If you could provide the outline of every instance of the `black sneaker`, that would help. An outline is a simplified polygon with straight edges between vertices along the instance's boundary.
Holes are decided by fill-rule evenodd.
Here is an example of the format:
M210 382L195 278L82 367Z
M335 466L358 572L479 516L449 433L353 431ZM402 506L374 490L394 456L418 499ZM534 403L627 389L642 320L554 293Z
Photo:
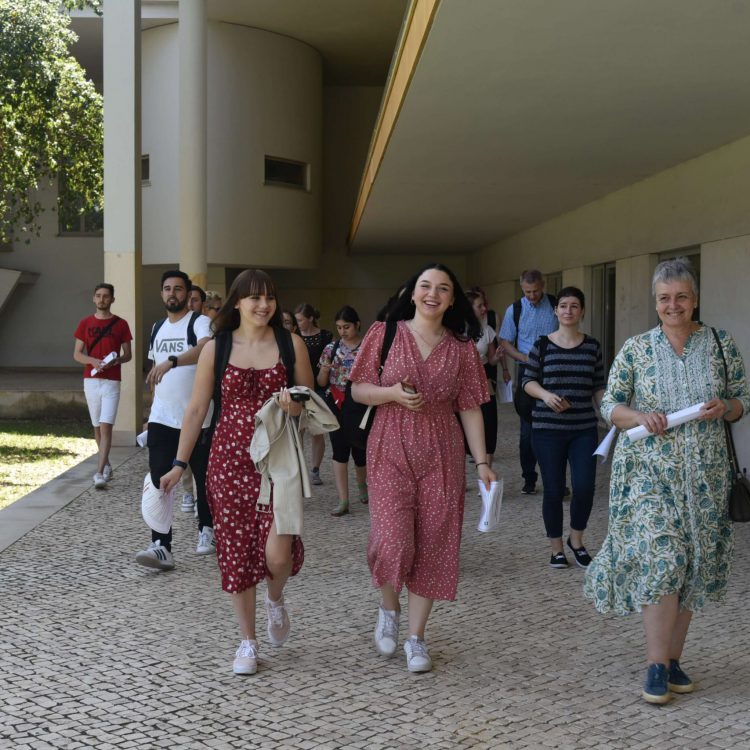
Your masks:
M522 494L529 495L535 495L537 492L535 484L527 482L523 486L521 490Z
M592 559L587 551L584 547L574 548L571 543L570 538L568 538L567 545L573 553L577 565L584 568L588 567L592 561Z
M552 555L550 559L549 566L553 568L560 569L568 568L569 566L568 560L563 552L559 552Z

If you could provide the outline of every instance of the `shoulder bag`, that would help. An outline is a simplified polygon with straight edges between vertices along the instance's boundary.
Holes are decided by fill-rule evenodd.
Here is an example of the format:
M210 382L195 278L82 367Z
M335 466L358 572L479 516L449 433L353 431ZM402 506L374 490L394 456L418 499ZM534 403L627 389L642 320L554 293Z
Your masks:
M728 515L733 522L750 522L750 481L747 476L740 468L733 439L731 424L724 419L724 424L728 453L732 475L732 482L729 493L728 502ZM728 389L728 371L722 345L715 329L710 328L718 345L724 368L725 384Z
M344 398L341 408L340 419L341 427L349 445L365 450L367 441L375 416L376 407L361 404L352 398L352 384L350 380L347 384ZM385 333L380 355L380 362L378 370L379 379L397 330L397 321L390 321L385 323Z

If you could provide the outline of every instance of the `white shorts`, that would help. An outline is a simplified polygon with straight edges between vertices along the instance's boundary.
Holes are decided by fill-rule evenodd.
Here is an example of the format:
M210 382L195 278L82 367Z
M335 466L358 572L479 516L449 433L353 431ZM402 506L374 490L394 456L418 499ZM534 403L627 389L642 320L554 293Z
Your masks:
M84 391L88 406L92 425L97 428L101 423L114 424L119 402L120 392L120 381L94 378L84 378Z

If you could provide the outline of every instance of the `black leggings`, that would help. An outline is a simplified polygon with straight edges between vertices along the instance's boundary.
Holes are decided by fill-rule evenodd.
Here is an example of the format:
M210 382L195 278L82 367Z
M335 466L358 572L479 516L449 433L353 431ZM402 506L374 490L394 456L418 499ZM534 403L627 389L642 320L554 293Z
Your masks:
M149 469L153 485L158 488L162 476L171 470L173 461L176 456L179 442L180 430L157 423L149 423L147 442L149 453ZM206 526L212 528L213 523L206 497L206 477L210 447L210 441L204 442L202 433L197 442L189 461L195 482L197 494L198 522L199 530ZM152 530L152 541L160 540L163 547L171 550L172 528L166 535Z

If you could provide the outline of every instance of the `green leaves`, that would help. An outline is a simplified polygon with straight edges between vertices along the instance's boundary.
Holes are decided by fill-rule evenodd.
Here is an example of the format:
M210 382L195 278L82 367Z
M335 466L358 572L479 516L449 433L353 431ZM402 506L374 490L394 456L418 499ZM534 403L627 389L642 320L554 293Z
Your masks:
M76 36L69 28L69 19L56 0L0 0L0 242L40 233L39 217L43 208L35 196L41 180L50 180L65 172L66 196L75 196L76 211L83 212L102 205L103 183L103 148L102 99L77 62L68 51ZM101 3L96 0L66 0L65 6L71 9L88 5L98 11Z

